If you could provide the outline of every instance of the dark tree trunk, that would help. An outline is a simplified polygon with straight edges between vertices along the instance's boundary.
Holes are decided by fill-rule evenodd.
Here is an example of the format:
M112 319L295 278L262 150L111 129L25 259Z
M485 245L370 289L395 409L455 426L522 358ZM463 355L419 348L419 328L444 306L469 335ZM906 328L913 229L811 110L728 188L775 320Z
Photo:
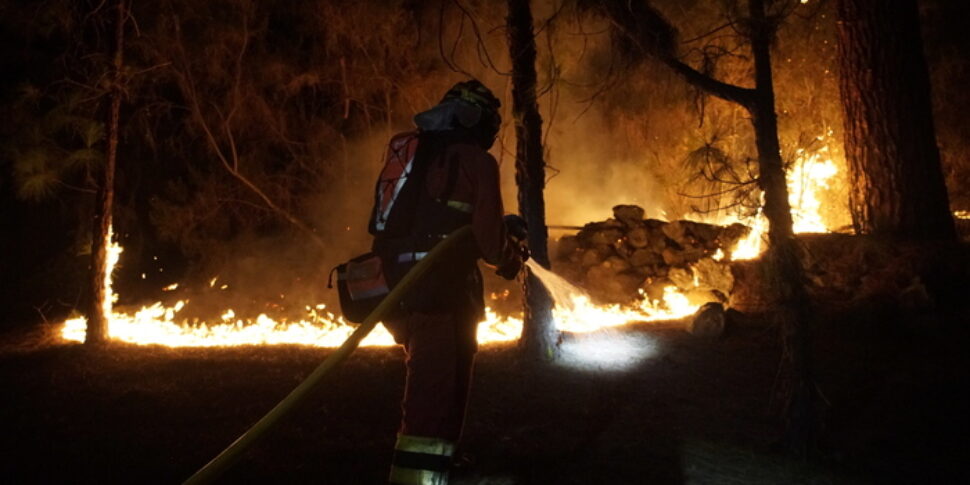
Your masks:
M510 56L512 61L513 109L516 137L516 180L518 188L519 211L529 226L529 246L534 260L546 268L550 267L547 249L547 232L543 194L545 179L542 139L542 120L538 109L537 98L536 49L533 27L533 20L529 0L509 0L507 21ZM539 280L528 270L524 285L525 317L520 343L526 357L553 361L558 355L558 336L552 316L552 299Z
M128 13L124 0L118 0L115 6L116 10L112 83L110 90L107 118L107 139L106 156L102 179L98 190L93 223L91 260L89 280L91 287L91 297L87 311L86 344L96 345L103 344L108 338L108 316L105 302L110 298L106 284L108 264L108 247L110 243L112 219L116 160L119 131L119 117L122 94L121 84L122 78L124 35L124 27Z
M771 25L765 14L764 0L749 0L749 11L751 19L751 43L755 66L755 89L753 102L748 106L754 127L759 163L759 182L765 197L764 212L769 224L769 244L765 259L772 281L779 309L778 316L782 338L783 356L778 375L775 398L783 411L786 423L785 440L788 448L800 455L806 455L815 442L817 426L815 392L810 351L810 325L809 303L804 283L804 272L799 259L794 233L786 177L780 151L776 117L770 49L775 27Z
M845 150L850 172L850 210L856 232L908 239L955 238L955 230L940 162L931 108L930 86L919 27L919 14L916 0L838 0L839 54L841 71L840 84L844 118Z

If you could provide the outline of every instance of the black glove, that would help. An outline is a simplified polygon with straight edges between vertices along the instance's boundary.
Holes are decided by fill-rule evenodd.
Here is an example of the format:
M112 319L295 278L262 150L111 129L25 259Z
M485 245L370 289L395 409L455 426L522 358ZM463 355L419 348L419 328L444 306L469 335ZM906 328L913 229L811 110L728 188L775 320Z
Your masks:
M530 254L527 244L528 234L527 224L524 219L517 215L512 214L504 216L503 220L510 238L510 243L515 245L516 254L512 259L497 269L496 274L508 280L514 279L521 269L525 261L529 260Z
M523 260L519 257L514 257L496 270L497 275L507 280L514 280L523 266Z
M526 241L528 238L528 226L525 220L521 217L514 214L510 214L503 217L503 221L506 227L508 234L514 239L520 242Z

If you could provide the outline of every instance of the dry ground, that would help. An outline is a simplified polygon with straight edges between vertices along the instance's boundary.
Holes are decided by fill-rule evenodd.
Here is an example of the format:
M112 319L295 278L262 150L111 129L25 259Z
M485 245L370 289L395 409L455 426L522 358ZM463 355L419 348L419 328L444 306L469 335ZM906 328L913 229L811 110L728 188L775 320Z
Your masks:
M628 370L612 371L568 367L526 368L514 364L514 347L486 346L479 353L463 448L475 461L454 474L456 484L824 483L967 483L969 400L966 394L970 313L965 309L926 315L902 315L867 307L833 312L818 321L815 346L819 386L828 402L817 459L807 462L789 459L774 446L778 424L769 414L769 396L779 355L776 334L768 324L755 318L733 324L725 336L713 342L688 336L677 324L635 325L622 332L652 341L653 354ZM5 483L178 483L219 452L304 378L329 351L294 346L215 349L173 349L117 345L98 351L50 340L49 328L27 334L6 335L0 354L0 384L3 388L0 479ZM379 484L384 480L393 442L404 371L399 349L361 349L324 381L313 397L226 476L226 483L282 483Z

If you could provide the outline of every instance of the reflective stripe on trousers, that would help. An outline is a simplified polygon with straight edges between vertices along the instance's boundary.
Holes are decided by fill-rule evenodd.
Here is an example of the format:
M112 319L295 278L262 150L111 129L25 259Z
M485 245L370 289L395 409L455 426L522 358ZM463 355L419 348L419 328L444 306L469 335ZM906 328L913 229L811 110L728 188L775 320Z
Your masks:
M451 458L454 452L454 443L449 441L436 438L399 434L397 438L394 456L389 479L389 483L395 485L448 485L448 474L451 464Z

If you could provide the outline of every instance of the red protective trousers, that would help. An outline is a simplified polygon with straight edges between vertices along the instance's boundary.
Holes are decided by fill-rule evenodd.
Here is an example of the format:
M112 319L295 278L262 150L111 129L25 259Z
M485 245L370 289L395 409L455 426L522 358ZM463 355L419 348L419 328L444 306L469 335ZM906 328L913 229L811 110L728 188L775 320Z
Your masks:
M477 347L475 338L479 316L476 311L465 314L444 313L440 314L412 313L395 321L385 323L398 342L403 345L406 355L407 380L402 405L402 421L399 433L405 435L434 437L454 442L458 441L462 429L470 386L474 357Z

